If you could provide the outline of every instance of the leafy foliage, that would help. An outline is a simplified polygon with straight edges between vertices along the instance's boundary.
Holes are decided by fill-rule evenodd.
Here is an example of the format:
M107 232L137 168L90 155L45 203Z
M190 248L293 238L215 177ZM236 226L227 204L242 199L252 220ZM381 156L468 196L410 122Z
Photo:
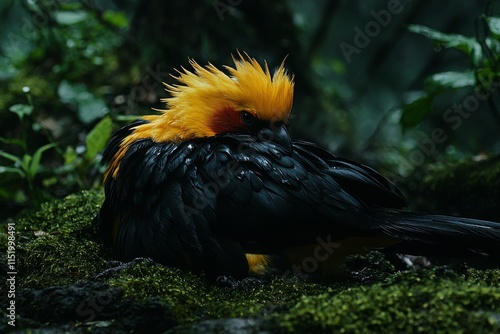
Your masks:
M9 215L9 210L30 205L36 206L50 198L67 194L79 189L89 189L98 185L101 177L100 154L116 125L112 121L113 113L108 106L107 95L108 79L119 64L116 49L124 43L120 32L128 28L128 18L123 12L107 10L100 13L84 2L39 1L35 2L11 2L5 4L5 19L0 25L6 36L0 42L0 83L4 93L0 99L0 129L3 133L0 144L0 200L3 204L2 214ZM92 82L91 86L83 82Z
M489 17L483 16L477 20L484 25L491 36L474 38L456 34L448 34L420 25L409 25L408 30L414 33L422 35L432 40L438 49L445 48L455 49L463 53L469 60L471 69L464 71L450 71L433 74L426 79L424 87L425 93L420 97L403 107L400 123L405 128L413 127L420 123L432 109L432 104L436 96L448 90L457 90L469 88L489 92L488 100L493 101L491 95L495 93L500 77L500 52L499 17ZM500 128L500 106L495 106L492 101L490 109Z
M0 165L0 174L15 174L13 180L16 185L18 193L13 192L15 196L21 196L23 202L31 199L33 205L37 206L48 199L48 195L37 181L37 178L43 175L45 181L50 180L50 177L60 177L67 186L76 181L82 190L92 186L84 181L87 170L99 161L98 157L100 153L104 148L111 136L113 125L110 118L106 117L101 120L88 134L85 141L85 152L78 154L70 145L62 155L64 159L64 165L50 172L48 168L43 168L41 163L43 154L50 149L57 147L57 143L52 142L36 148L33 154L28 153L27 133L23 133L23 140L12 138L0 138L3 142L18 146L21 148L19 156L0 150L0 156L11 163L11 165L3 166ZM24 105L16 105L11 108L12 112L17 114L22 122L27 119L33 110L32 106ZM20 189L17 186L20 180L25 186ZM2 193L4 196L9 189L4 188Z

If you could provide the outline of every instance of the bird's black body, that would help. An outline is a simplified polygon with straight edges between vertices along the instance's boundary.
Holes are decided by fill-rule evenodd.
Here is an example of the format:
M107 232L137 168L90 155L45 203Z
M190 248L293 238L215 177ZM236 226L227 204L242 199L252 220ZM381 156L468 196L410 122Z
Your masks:
M407 205L403 195L392 183L369 167L340 158L310 143L299 141L290 142L287 131L280 128L264 140L252 134L236 133L222 134L214 137L172 142L156 142L149 138L137 139L128 148L120 162L120 168L116 176L108 176L105 183L106 198L98 217L105 238L113 244L120 259L130 260L136 257L150 257L159 262L193 270L203 270L214 275L226 274L240 277L249 274L245 253L278 254L285 248L317 243L318 237L339 241L351 237L386 237L401 241L387 245L395 250L420 255L426 254L460 256L483 253L500 257L500 224L470 219L411 213L396 211ZM116 155L122 140L133 132L133 127L147 121L140 121L117 131L104 153L105 160L109 161Z

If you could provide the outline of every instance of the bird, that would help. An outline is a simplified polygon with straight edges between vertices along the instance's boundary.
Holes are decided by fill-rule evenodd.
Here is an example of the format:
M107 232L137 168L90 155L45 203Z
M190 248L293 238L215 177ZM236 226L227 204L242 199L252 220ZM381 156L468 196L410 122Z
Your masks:
M310 277L330 278L341 271L349 255L365 253L370 250L382 250L390 253L459 258L500 258L500 223L438 214L409 212L404 210L408 203L403 193L396 185L369 166L342 158L310 142L292 139L289 130L289 118L293 103L295 77L285 69L285 60L271 72L266 61L262 64L247 54L238 52L233 58L234 65L219 68L210 63L203 66L189 58L191 69L181 68L173 78L177 81L164 87L170 96L161 100L166 104L166 109L156 109L157 114L144 116L116 131L103 152L103 161L108 165L103 177L105 199L96 217L104 243L111 245L115 258L126 261L144 257L162 264L216 277L225 276L241 279L265 275L278 268Z

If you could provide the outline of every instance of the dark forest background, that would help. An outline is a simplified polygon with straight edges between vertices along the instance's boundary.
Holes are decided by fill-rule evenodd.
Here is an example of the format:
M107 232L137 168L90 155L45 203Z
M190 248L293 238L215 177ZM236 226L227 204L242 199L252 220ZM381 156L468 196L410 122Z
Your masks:
M100 163L100 154L112 131L141 115L153 113L152 108L163 108L160 99L167 96L161 83L173 81L169 74L182 67L189 68L188 59L192 58L201 64L232 65L231 55L243 51L274 68L286 58L286 68L295 75L296 89L290 128L294 137L315 141L338 154L374 166L401 186L410 196L417 191L419 182L433 166L469 159L484 159L500 152L500 95L498 91L500 52L500 5L493 1L371 0L367 1L231 0L164 1L156 0L4 1L0 5L0 218L11 217L24 208L83 189L99 188L104 167Z

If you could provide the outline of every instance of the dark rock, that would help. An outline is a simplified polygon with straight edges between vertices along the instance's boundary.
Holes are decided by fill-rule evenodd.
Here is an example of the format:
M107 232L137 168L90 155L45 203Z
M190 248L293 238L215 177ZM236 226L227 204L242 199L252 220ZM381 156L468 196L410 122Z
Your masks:
M116 303L121 300L122 294L122 289L112 287L97 282L89 281L67 286L52 286L39 290L35 290L20 292L17 302L21 316L42 322L57 323L61 324L75 321L85 322L109 318L112 313L116 312Z

